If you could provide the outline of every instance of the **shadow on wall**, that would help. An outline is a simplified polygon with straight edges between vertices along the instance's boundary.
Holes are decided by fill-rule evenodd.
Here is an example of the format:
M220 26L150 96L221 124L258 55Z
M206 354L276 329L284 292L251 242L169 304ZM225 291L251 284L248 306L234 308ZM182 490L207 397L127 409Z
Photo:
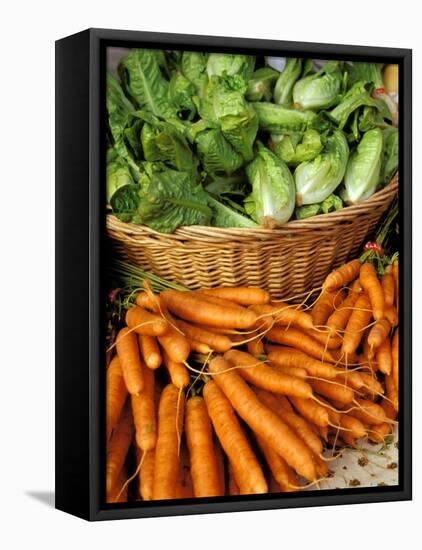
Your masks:
M54 508L55 504L55 495L54 491L26 491L26 496L28 496L34 499L51 508Z

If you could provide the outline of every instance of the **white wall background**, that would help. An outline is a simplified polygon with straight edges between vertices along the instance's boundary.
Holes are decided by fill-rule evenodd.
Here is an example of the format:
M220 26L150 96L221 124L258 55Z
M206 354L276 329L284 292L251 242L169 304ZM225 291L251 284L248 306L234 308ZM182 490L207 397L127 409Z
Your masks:
M414 118L415 290L414 309L419 312L422 306L417 274L421 265L418 243L422 235L419 211L422 200L420 158L421 143L419 127L421 120L420 93L422 86L420 64L422 48L418 3L410 0L374 2L355 0L351 3L323 0L245 2L162 0L155 2L119 0L51 2L14 0L3 4L1 22L0 148L2 161L0 174L1 302L0 416L2 420L0 446L0 545L4 548L88 548L94 546L101 549L146 548L245 548L285 547L321 549L337 547L343 550L376 547L388 549L398 548L401 540L420 534L421 502L421 477L418 465L422 450L420 430L421 406L417 400L414 414L415 502L199 516L89 524L59 512L48 506L53 488L54 326L53 295L54 273L54 40L89 27L117 28L143 30L401 47L414 48ZM414 359L414 387L419 388L422 382L418 354ZM414 331L416 341L422 327L417 315Z

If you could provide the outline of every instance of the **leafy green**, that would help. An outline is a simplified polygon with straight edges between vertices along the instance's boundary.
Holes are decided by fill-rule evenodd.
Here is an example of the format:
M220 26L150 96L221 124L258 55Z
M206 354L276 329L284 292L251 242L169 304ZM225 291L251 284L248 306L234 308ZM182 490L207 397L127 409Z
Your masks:
M246 167L246 171L249 181L252 186L252 193L245 203L246 211L251 214L257 222L269 228L279 227L288 221L293 212L295 203L295 189L293 177L286 164L269 150L261 144L258 144L258 152L254 160Z
M240 153L236 152L219 129L208 129L199 133L196 138L197 150L198 154L203 166L208 173L212 174L224 172L230 175L241 167L243 163L243 159Z
M313 159L321 152L323 145L319 132L313 129L309 129L302 134L285 135L278 143L274 144L273 150L277 156L289 165L295 166L303 162L309 161Z
M294 84L300 77L302 69L302 61L296 58L287 58L286 64L275 85L274 92L274 102L289 108L292 104L292 92Z
M303 132L307 129L313 127L317 122L317 115L312 111L299 111L294 109L290 109L281 105L265 102L258 102L254 104L254 108L258 116L260 129L277 134L289 134L293 132Z
M375 128L366 132L359 143L356 150L352 153L348 162L347 169L345 174L344 187L341 194L343 200L348 204L355 204L369 198L375 191L379 182L383 148L383 136L382 132L379 128Z
M150 112L161 118L176 117L176 110L170 103L168 96L169 83L164 77L161 72L158 60L158 55L155 50L145 49L132 49L128 55L121 60L118 69L119 74L127 94L129 95L138 107Z
M207 71L208 77L217 76L229 76L240 75L246 83L248 82L252 76L255 64L255 57L246 55L211 53L208 58L207 65Z
M275 83L280 73L270 67L264 67L255 71L248 83L248 87L246 93L246 99L250 101L259 101L263 99L266 101L270 101L272 96L272 91Z
M194 180L191 173L158 167L146 162L146 172L141 179L140 201L133 222L144 224L153 229L165 233L173 233L179 226L194 225L210 225L212 212L208 205L208 195L203 189L201 184Z
M338 62L330 62L325 65L317 72L301 79L296 82L293 89L293 99L294 105L301 109L324 109L332 106L338 103L341 98L341 89L343 78L342 74L338 68Z
M106 193L107 201L111 206L114 214L120 219L125 222L129 222L136 212L139 202L139 185L134 182L127 162L121 157L113 155L114 159L109 161L107 165L107 180Z
M350 84L360 81L372 83L376 89L383 88L384 86L382 75L382 65L378 63L357 62L353 62L348 68L349 76L349 80Z
M212 208L213 213L211 222L213 226L226 228L235 227L242 227L247 228L252 227L256 227L257 224L249 218L241 214L232 208L215 199L211 195L208 198L208 205Z
M381 170L380 183L384 185L388 183L396 172L398 168L399 139L399 133L397 128L390 127L383 131L384 144L383 147L383 154Z
M171 103L175 108L178 115L181 116L185 115L185 117L189 120L193 119L196 113L196 107L192 99L192 97L196 94L196 90L194 84L184 76L181 72L177 70L172 75L169 85L169 99Z
M343 132L339 130L335 130L327 139L326 143L322 152L314 160L301 163L296 169L294 174L296 187L296 202L298 206L323 202L338 186L341 182L344 176L349 155L349 149L346 138Z
M343 202L340 197L334 194L330 194L324 201L320 203L312 204L299 207L295 208L295 217L298 219L304 219L320 214L326 214L343 208Z
M200 97L202 97L206 85L208 81L207 71L207 65L208 55L201 52L183 52L181 59L181 70L185 77L195 86L196 94Z

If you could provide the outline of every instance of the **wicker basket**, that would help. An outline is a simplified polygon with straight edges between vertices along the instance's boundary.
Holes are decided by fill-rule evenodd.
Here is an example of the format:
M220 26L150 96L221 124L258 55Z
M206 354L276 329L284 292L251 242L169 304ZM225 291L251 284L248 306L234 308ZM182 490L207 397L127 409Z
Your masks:
M398 178L396 174L390 184L363 203L324 215L320 215L301 221L297 220L289 222L279 229L225 229L200 226L184 227L169 235L160 233L143 226L124 223L111 214L107 214L107 229L116 253L121 257L168 280L177 281L192 289L203 287L247 285L267 288L275 299L306 292L321 285L328 272L357 254L366 238L371 235L380 219L390 205L398 190Z

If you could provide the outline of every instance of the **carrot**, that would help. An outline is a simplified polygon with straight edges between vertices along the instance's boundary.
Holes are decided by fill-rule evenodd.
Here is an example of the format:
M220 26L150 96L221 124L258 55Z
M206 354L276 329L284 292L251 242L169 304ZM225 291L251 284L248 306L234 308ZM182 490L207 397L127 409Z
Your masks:
M192 293L187 293L171 290L167 290L160 293L170 311L185 320L201 324L212 326L232 328L249 328L254 325L256 318L256 314L251 310L237 306L232 308L221 306L207 302L199 296Z
M184 441L182 441L179 454L179 474L176 486L176 498L193 498L194 496L193 484L192 480L190 464L190 459L188 451L186 445Z
M175 330L176 329L171 328L166 335L157 338L165 352L171 359L173 361L177 363L182 363L186 361L190 353L191 349L188 341L186 337Z
M398 314L396 308L393 306L386 308L384 313L385 317L392 326L394 327L398 325Z
M391 343L389 338L386 338L376 350L376 361L378 365L379 370L383 373L389 375L392 370L392 362Z
M359 274L360 269L361 265L359 260L355 259L347 263L335 270L330 273L326 278L323 284L323 289L325 290L332 291L346 285L355 279Z
M392 374L395 386L398 393L399 387L399 329L397 328L394 334L392 341Z
M154 406L154 372L150 369L146 368L144 371L144 387L140 394L131 396L132 410L135 427L136 441L139 448L144 451L152 450L155 447L157 434L156 433L156 422Z
M107 448L106 467L106 484L107 492L110 492L114 486L125 461L127 454L133 438L134 432L133 420L130 407L128 402L126 402Z
M106 501L109 503L122 502L127 502L127 487L122 492L122 487L124 486L126 474L126 468L123 466L119 473L117 477L114 485L111 490L107 492L107 497Z
M298 367L295 367L287 365L282 365L274 362L270 364L275 370L281 373L291 376L297 377L305 380L308 376L308 374L306 370Z
M292 475L294 475L295 481L294 485L299 486L299 481L284 459L273 450L262 438L258 436L257 440L272 474L277 483L278 483L282 492L290 492L296 490L292 485Z
M295 414L290 404L284 396L276 396L264 390L257 388L256 393L260 401L281 418L314 453L319 454L323 452L322 444L319 438L310 427L304 418Z
M343 291L335 291L331 292L326 290L323 290L314 305L312 311L312 318L314 326L325 325L327 320L330 316L340 305L343 301L344 297Z
M138 334L138 339L141 355L147 367L151 369L156 369L160 366L162 362L162 358L158 344L156 338L148 335Z
M341 382L346 386L347 386L357 391L361 390L365 386L364 382L362 378L362 373L354 371L339 374L335 380Z
M348 295L335 311L333 311L329 317L326 322L327 327L329 327L331 331L335 332L344 330L351 315L354 307L358 298L360 293L357 289L360 284L355 285L356 281L355 282L350 290Z
M221 288L201 289L201 293L222 298L241 305L257 305L270 303L270 294L264 289L252 287L219 287Z
M218 466L213 443L211 422L209 417L204 399L198 396L188 399L186 406L186 424L185 429L190 456L191 468L191 473L195 497L223 496L223 487L221 486Z
M380 394L384 394L384 389L382 385L378 382L377 378L370 374L362 372L360 375L364 383L364 387L369 395L374 399Z
M238 311L243 311L244 307L232 301L213 295L206 294L201 290L192 291L191 293L196 296L202 300L212 304L235 309Z
M125 319L128 327L133 329L137 334L145 334L151 336L160 336L168 332L169 325L165 319L158 315L149 312L145 309L138 306L134 306L127 310Z
M301 379L281 373L265 363L259 361L254 357L247 353L235 350L230 350L224 354L224 358L239 369L241 376L254 385L273 392L288 395L294 395L299 397L308 398L312 398L312 388L308 383Z
M181 363L179 363L170 358L166 351L164 351L163 356L165 367L167 368L172 384L178 388L182 389L188 386L190 380L189 373L186 367Z
M376 321L380 321L384 316L384 311L385 307L384 300L384 295L382 287L377 275L377 273L374 267L371 263L364 263L361 267L359 276L362 287L367 292L373 312L373 316Z
M343 339L342 351L346 356L356 351L363 337L363 331L369 323L372 317L372 313L370 300L366 294L361 294L355 304L355 309L352 313L347 324Z
M330 421L327 409L322 406L311 399L305 399L294 397L289 397L290 401L299 414L303 416L307 421L312 423L320 427L324 427L328 426Z
M281 327L273 327L267 334L267 338L272 341L278 343L293 347L305 353L310 356L319 360L328 361L334 363L336 362L330 350L325 350L324 346L306 334L296 329L292 328L285 329Z
M333 399L339 403L341 403L345 405L353 402L354 397L354 393L352 389L346 386L339 383L334 383L322 380L311 380L310 383L314 391L325 397L329 399Z
M155 449L146 452L141 465L139 475L139 492L143 500L153 500L153 484L154 480L155 458ZM138 462L143 459L138 452L138 454Z
M213 350L217 352L224 352L230 349L232 345L230 338L224 335L214 333L181 320L177 320L177 325L187 338L206 344Z
M368 424L382 424L386 419L385 413L382 407L376 404L371 401L364 399L356 399L359 408L355 408L348 413L350 415L356 418L362 422Z
M264 346L262 339L258 336L256 339L251 341L247 343L247 347L248 353L249 353L253 356L260 356L265 355L265 351Z
M271 302L271 306L260 306L261 308L271 308L274 316L276 325L286 326L289 325L300 328L304 330L311 330L313 327L312 318L309 314L292 304L288 304L280 301L281 302ZM261 315L266 311L262 309ZM258 313L258 309L252 308ZM268 313L271 309L267 309Z
M106 374L106 410L107 440L108 441L112 432L112 431L118 420L127 397L127 391L122 372L120 360L118 356L115 356L111 361Z
M393 274L395 286L395 304L397 312L399 311L399 261L397 258L393 263Z
M339 414L339 420L338 425L347 430L351 437L358 439L365 437L367 433L365 426L360 420L354 417L347 414Z
M142 291L137 294L135 300L136 305L142 308L144 308L154 310L156 309L156 305L151 298L151 296L146 292ZM158 295L155 295L157 298L158 299Z
M184 394L179 400L179 391L173 384L169 384L164 389L160 398L158 414L158 434L155 453L155 464L153 490L153 500L170 499L176 497L176 491L179 472L179 456L180 437L182 430L184 411Z
M236 484L242 483L250 493L266 493L268 489L261 467L244 433L229 401L222 391L213 380L208 380L204 386L203 393L209 415L220 443L228 457L231 464L235 464L237 469Z
M187 339L190 347L190 351L205 355L212 353L213 350L206 344L203 343L195 340Z
M377 321L374 325L369 332L368 337L368 345L373 349L377 349L388 336L391 328L390 323L385 319L380 320L382 321Z
M308 331L307 330L307 334L324 346L327 350L336 350L341 346L342 342L342 337L334 333L330 330L313 329Z
M330 364L319 361L295 349L286 347L267 345L268 357L267 357L270 362L283 367L291 367L303 369L307 372L309 376L320 377L330 379L335 378L338 374L338 370Z
M213 439L214 450L217 462L218 473L220 486L222 489L222 493L224 496L225 492L226 487L225 474L224 457L222 448L218 439L214 434Z
M282 492L282 490L280 486L277 482L272 474L271 473L269 480L269 493L273 494L277 494Z
M144 380L141 361L139 355L138 343L135 334L126 327L119 331L116 340L116 344L117 354L120 360L121 368L126 387L129 393L137 395L142 391L144 384Z
M240 494L240 490L235 478L234 469L232 464L229 460L228 469L228 491L230 496L235 496Z
M221 388L241 418L249 425L251 429L279 454L283 457L290 466L299 474L309 480L316 480L316 471L309 448L296 435L277 415L262 404L252 390L237 372L228 370L231 363L220 357L216 357L209 363L209 370L213 375L217 385Z
M384 301L386 309L393 306L395 299L395 283L393 273L393 268L391 265L387 265L385 269L384 274L382 280L382 286L384 294Z
M385 376L386 395L387 397L390 401L395 411L398 412L399 408L398 395L398 391L396 386L395 385L393 375L391 375L393 374Z
M370 440L376 443L383 443L388 435L391 433L391 425L388 423L384 423L382 424L370 426L368 432L368 436Z
M394 406L391 402L384 399L381 402L382 409L383 408L387 418L392 420L396 420L397 416L397 411Z

